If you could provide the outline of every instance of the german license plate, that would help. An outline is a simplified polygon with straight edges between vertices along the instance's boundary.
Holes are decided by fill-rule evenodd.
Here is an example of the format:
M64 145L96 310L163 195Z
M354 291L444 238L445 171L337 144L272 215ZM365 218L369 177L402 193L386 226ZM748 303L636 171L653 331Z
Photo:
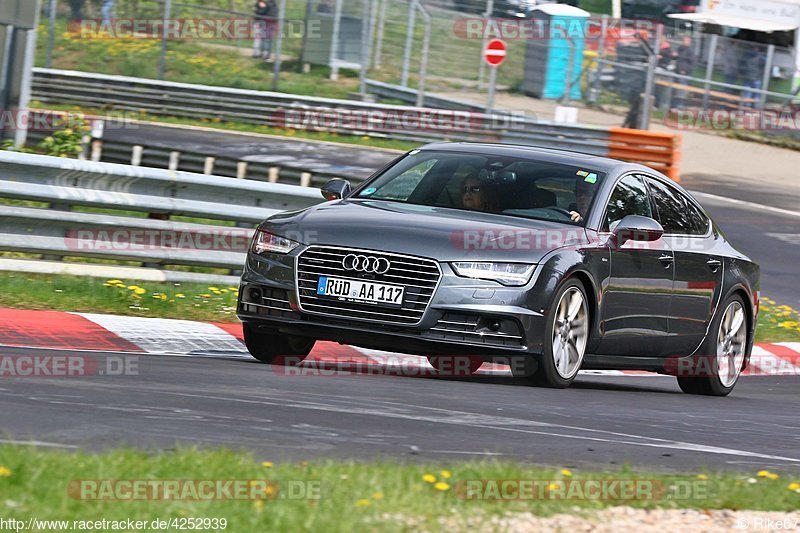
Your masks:
M400 307L403 302L404 286L377 283L366 281L321 276L318 281L317 294L321 296L334 298L345 301L358 303L381 304Z

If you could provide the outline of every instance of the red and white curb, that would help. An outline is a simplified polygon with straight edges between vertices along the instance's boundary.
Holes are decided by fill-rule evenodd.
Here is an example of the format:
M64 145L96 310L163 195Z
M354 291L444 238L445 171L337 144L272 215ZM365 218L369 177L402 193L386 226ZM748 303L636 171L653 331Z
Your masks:
M132 317L100 314L8 309L0 308L0 346L51 348L75 350L106 351L203 357L232 357L251 358L243 344L241 326L237 323L207 323L182 320ZM331 363L346 370L348 364L361 368L368 366L384 367L385 373L415 371L420 374L431 372L432 368L425 357L352 347L321 340L303 364L310 366ZM800 341L770 344L759 344L754 347L749 368L745 371L744 375L800 375ZM632 371L580 371L584 375L626 376L630 375L659 376L655 373ZM485 375L510 375L508 366L485 363L477 373Z

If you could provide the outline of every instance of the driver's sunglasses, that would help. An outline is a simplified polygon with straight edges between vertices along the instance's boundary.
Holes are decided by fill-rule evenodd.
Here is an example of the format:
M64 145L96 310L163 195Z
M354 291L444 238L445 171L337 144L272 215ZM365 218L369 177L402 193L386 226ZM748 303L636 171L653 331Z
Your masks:
M465 193L477 193L481 192L481 187L479 186L464 186L463 191Z

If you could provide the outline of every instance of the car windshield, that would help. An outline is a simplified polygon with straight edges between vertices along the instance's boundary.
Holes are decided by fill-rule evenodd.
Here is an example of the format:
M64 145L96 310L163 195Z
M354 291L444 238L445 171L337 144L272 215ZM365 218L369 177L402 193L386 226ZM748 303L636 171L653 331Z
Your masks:
M424 205L485 212L519 217L548 220L583 225L588 216L592 202L605 174L589 168L503 156L479 155L464 153L415 150L357 192L355 198L394 201Z

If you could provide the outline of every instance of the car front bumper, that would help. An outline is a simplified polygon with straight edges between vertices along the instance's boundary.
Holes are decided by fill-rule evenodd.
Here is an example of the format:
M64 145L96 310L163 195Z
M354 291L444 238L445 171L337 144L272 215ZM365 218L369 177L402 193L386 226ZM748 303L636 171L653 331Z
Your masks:
M525 287L506 287L494 282L470 279L457 276L447 263L440 263L441 279L419 323L413 326L389 324L382 321L351 317L332 317L302 309L298 302L297 277L297 258L306 248L301 247L288 254L248 254L241 281L237 314L243 322L287 334L337 342L369 348L396 351L421 355L472 355L494 357L516 353L541 354L543 349L544 315L556 276L536 270L531 281Z

